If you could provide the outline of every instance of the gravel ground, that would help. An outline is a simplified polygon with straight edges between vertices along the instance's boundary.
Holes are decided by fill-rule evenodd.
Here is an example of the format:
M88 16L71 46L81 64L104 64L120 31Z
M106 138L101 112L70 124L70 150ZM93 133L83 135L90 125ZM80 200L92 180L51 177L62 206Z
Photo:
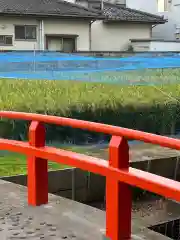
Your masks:
M146 198L147 199L142 199L138 201L133 201L132 208L132 219L139 222L147 227L158 224L158 223L165 222L175 219L180 218L180 206L179 204L166 199L160 198L156 196L151 196L150 199ZM102 202L95 202L90 204L92 206L101 209L101 210L105 210L105 204Z

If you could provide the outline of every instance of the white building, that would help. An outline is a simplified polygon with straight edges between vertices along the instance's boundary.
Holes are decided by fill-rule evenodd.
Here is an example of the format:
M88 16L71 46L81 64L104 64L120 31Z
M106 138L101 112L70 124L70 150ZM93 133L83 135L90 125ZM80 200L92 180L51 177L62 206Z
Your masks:
M162 15L169 21L163 25L159 25L154 27L152 33L153 38L162 38L166 40L173 40L180 39L180 11L180 0L150 0L152 1L146 0L126 0L126 3L128 7L130 7L141 10L150 12L150 13Z
M129 49L131 45L130 39L150 39L152 36L152 27L155 25L162 24L166 23L163 17L146 12L137 10L131 8L127 8L125 4L124 0L112 1L114 0L108 1L104 1L103 4L98 0L76 0L77 3L87 7L93 8L98 10L102 10L103 14L106 18L103 20L98 20L93 23L91 28L92 30L92 51L125 51ZM147 49L141 49L145 51Z
M150 38L152 31L152 25L156 24L160 24L165 22L162 17L131 9L125 7L123 2L118 2L123 4L104 3L103 11L101 11L100 1L81 0L80 5L71 2L59 0L52 0L48 1L42 0L0 0L0 50L52 50L68 52L77 51L87 51L91 50L98 51L122 51L127 50L130 44L130 39L138 38Z
M76 4L71 3L59 0L43 1L45 0L0 0L0 50L43 50L47 49L67 52L76 51L89 51L91 39L90 36L90 32L91 22L103 18L99 12L100 11L85 8Z

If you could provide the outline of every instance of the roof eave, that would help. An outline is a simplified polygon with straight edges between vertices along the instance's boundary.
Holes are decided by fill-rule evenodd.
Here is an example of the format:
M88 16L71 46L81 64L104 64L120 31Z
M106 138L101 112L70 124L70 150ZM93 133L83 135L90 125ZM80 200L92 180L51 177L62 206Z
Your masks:
M81 19L98 20L104 20L105 18L104 16L100 15L95 16L81 15L67 15L53 14L49 14L33 13L9 13L5 12L7 13L0 13L1 16L11 16L18 17L16 16L25 17L31 17L46 18L50 17L62 19L72 18L73 19Z
M138 23L145 24L149 23L150 24L163 24L167 22L167 20L152 21L146 20L148 21L142 20L143 21L137 20L129 20L115 19L111 19L109 18L102 21L105 23L115 22L119 22L128 23L126 22L131 23Z

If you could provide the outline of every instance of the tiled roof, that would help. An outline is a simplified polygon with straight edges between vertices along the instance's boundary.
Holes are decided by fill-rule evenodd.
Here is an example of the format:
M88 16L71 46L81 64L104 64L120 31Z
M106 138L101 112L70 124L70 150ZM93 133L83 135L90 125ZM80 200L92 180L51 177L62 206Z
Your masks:
M97 10L93 9L89 9L82 6L61 0L0 0L0 14L27 15L47 16L62 17L67 17L86 18L90 18L94 19L99 18L103 19L101 13Z
M103 13L106 18L108 18L104 21L122 21L148 23L165 23L166 21L163 17L145 12L129 8L126 7L122 5L114 4L108 2L104 2L103 5ZM94 0L90 0L88 1L90 6L95 9L100 9L100 1Z

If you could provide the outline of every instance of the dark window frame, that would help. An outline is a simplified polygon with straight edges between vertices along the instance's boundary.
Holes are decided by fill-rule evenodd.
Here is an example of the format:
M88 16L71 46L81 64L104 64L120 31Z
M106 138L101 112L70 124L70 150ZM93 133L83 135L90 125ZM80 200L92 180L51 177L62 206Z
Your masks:
M0 41L0 46L13 46L13 35L1 35L0 33L0 37L3 37L4 39L4 43L1 43ZM7 38L11 38L11 43L8 44L6 41Z
M37 25L14 25L15 40L22 41L37 41ZM26 34L27 30L28 26L29 27L35 28L35 38L31 38L27 37L27 32ZM20 38L16 36L16 27L20 27L24 28L24 37Z

